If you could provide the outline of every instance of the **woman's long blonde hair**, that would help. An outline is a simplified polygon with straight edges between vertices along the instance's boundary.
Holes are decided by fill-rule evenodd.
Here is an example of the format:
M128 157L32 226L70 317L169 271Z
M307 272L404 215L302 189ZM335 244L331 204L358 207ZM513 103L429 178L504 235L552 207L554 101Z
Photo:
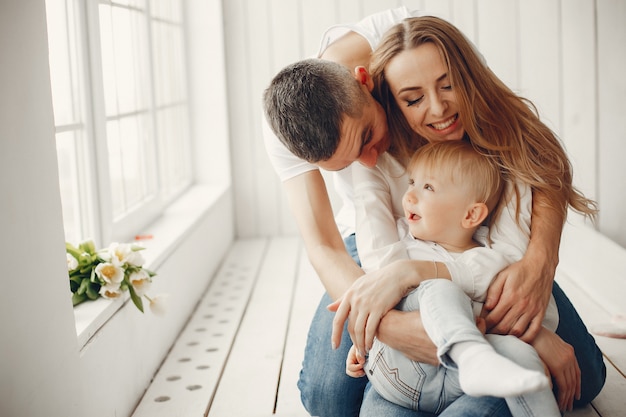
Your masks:
M566 215L568 205L578 212L593 218L597 212L597 204L584 196L572 184L572 168L564 149L555 134L539 119L536 108L530 101L515 94L487 67L473 46L457 28L444 20L427 16L407 19L390 29L372 55L370 70L375 86L373 94L381 103L387 112L390 134L392 141L390 152L399 160L406 164L413 152L428 141L411 129L398 106L385 79L385 68L391 59L403 51L415 48L427 42L433 43L438 49L448 69L449 78L459 106L459 114L467 137L478 151L495 158L505 179L527 184L546 195L550 206Z

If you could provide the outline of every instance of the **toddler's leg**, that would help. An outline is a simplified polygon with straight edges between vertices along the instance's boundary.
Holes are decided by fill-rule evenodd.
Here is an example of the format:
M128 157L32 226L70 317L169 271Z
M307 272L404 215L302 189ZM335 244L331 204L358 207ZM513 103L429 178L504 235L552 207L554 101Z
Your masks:
M460 385L464 392L473 396L482 396L511 397L537 391L549 387L549 381L543 373L526 369L497 353L477 328L471 306L471 299L455 284L445 279L435 279L422 282L416 291L425 330L438 348L439 357L443 364L450 366L450 358L458 368ZM410 304L411 293L406 304Z

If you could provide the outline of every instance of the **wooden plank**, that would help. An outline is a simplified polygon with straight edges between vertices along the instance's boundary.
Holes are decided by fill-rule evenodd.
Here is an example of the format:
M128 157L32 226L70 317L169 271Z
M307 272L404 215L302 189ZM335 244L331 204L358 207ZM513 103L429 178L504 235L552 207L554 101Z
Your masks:
M187 324L162 364L135 411L132 417L200 417L205 415L209 403L219 383L221 374L253 288L259 266L265 253L267 239L239 240L234 243L206 293L202 298Z
M270 415L274 410L285 341L297 268L298 252L300 248L299 238L294 237L289 238L272 238L260 269L255 288L249 302L222 376L208 415L216 417ZM247 256L242 252L241 257Z
M276 410L276 414L280 416L290 415L297 415L308 416L300 400L300 393L297 387L297 382L301 368L307 336L310 324L320 299L324 292L323 286L308 259L305 250L300 251L297 283L294 293L294 299L285 348L285 358L282 369Z
M604 417L616 417L623 416L626 409L626 378L621 374L617 372L615 368L611 366L607 366L607 378L605 386L599 395L592 403L593 407L597 410L600 415ZM622 355L624 355L624 351L622 351Z
M596 247L607 256L616 251L624 257L624 250L616 248L615 244L598 233L587 228L581 229L567 225L561 249L561 262L557 271L557 281L573 303L583 320L592 333L595 326L609 322L614 313L614 304L608 301L616 293L623 297L624 292L619 292L623 275L615 275L616 268L624 267L621 265L611 265L619 262L613 257L613 261L606 265L604 257L597 258L594 251L589 252L588 246ZM590 406L565 415L577 416L600 415L606 417L616 417L622 415L626 405L626 371L626 340L609 338L593 334L604 355L607 368L607 378L604 388ZM596 280L613 282L613 287L605 284L595 285Z

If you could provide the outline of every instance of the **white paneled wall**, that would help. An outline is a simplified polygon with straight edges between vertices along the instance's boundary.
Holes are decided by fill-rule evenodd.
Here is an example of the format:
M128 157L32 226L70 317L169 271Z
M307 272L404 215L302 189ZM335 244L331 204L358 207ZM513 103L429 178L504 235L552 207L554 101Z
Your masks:
M356 0L224 0L230 120L237 227L238 235L244 237L297 233L280 186L265 154L260 126L262 113L261 94L274 74L290 62L316 54L322 32L332 24L356 21L368 14L392 7L405 5L410 8L425 10L454 22L479 48L496 74L513 89L533 101L544 119L563 140L573 162L575 183L588 196L599 201L601 211L599 228L610 237L626 247L626 170L622 162L626 153L626 126L623 115L626 105L626 79L623 75L626 64L626 0L426 0L420 1Z

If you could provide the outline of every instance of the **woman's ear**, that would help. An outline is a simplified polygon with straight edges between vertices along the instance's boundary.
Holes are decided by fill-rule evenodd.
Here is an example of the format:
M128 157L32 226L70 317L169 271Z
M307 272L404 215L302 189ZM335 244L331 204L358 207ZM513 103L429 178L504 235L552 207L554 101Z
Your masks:
M474 203L469 206L464 219L462 223L464 227L468 228L472 228L477 227L481 225L488 215L489 211L487 205L484 203Z
M357 66L354 71L354 75L357 81L361 84L367 87L367 88L370 93L373 91L374 85L373 81L367 69L363 66Z

